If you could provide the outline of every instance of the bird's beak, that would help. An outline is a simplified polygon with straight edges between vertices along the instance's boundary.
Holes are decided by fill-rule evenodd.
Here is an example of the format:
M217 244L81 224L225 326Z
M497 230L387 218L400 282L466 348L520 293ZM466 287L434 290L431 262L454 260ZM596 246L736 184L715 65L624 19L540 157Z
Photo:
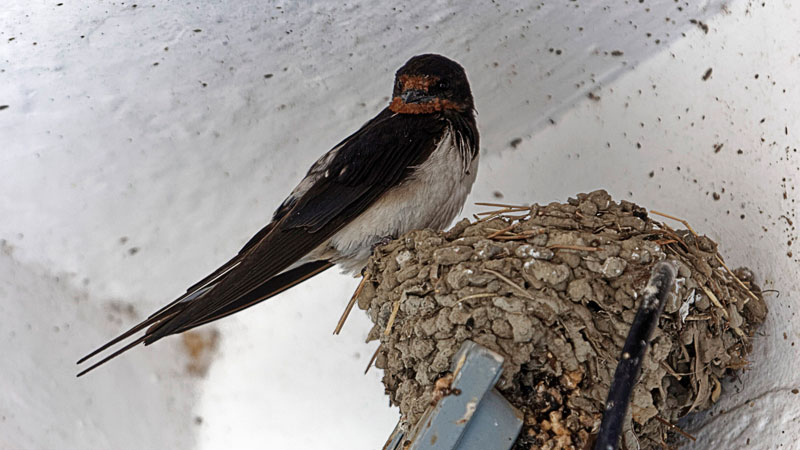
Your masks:
M416 89L409 89L402 92L400 96L403 102L407 104L412 103L425 103L431 101L435 99L435 97L430 95L425 91Z

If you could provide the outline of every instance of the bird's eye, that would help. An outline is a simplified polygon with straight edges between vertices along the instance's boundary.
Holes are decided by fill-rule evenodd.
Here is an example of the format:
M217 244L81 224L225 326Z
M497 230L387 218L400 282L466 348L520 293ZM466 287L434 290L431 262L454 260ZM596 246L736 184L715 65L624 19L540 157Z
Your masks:
M442 90L445 90L449 88L450 86L450 84L448 80L440 80L438 83L437 87Z

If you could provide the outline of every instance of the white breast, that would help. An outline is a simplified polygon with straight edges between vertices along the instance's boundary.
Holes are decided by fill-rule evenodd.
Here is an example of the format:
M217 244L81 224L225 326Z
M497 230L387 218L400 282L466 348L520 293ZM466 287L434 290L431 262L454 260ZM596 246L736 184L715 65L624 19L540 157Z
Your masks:
M339 264L343 271L359 271L366 263L373 244L388 236L398 237L411 230L423 228L441 229L448 225L461 210L475 180L478 161L477 154L465 171L464 155L454 143L452 130L448 130L428 159L417 168L409 179L388 191L363 213L332 237L325 247L326 256Z

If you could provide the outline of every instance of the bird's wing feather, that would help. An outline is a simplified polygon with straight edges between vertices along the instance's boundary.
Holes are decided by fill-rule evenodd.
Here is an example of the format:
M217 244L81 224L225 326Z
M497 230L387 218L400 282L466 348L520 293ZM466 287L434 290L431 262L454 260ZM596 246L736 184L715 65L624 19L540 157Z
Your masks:
M417 116L397 115L386 109L333 149L331 158L314 165L304 181L308 185L279 207L271 223L258 232L237 255L208 276L188 289L186 293L128 331L79 361L80 363L146 327L145 336L135 341L150 344L168 335L184 331L227 315L263 300L331 266L306 266L308 270L281 277L283 271L324 242L363 211L390 188L402 182L435 148L447 125L446 121Z
M415 116L387 114L383 113L341 144L339 150L318 179L274 225L273 229L268 233L242 257L237 267L220 280L206 295L190 303L178 314L152 328L152 334L145 342L149 344L186 326L200 317L205 317L246 295L320 245L362 212L388 189L398 184L434 150L443 133L446 122Z
M319 260L306 263L286 271L282 272L261 285L247 295L240 297L234 302L228 303L222 308L217 310L212 314L202 319L188 324L181 329L177 330L178 333L222 318L240 311L278 294L324 271L333 266L333 263L323 260Z

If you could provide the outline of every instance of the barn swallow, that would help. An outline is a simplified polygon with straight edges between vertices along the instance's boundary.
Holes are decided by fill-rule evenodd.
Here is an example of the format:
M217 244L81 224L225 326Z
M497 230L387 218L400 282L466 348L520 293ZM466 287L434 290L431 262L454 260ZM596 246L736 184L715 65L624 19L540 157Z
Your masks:
M297 186L275 212L271 222L248 241L239 253L212 273L189 288L187 292L130 329L80 360L78 365L121 342L132 339L128 344L78 374L82 375L140 344L149 345L167 336L183 332L240 311L267 299L335 265L350 273L362 270L375 245L391 237L397 237L411 230L424 228L441 229L448 225L461 210L475 180L478 161L479 136L476 124L474 102L464 69L457 63L440 55L426 54L412 57L397 71L390 104L376 116L317 160ZM143 330L143 335L131 338Z

